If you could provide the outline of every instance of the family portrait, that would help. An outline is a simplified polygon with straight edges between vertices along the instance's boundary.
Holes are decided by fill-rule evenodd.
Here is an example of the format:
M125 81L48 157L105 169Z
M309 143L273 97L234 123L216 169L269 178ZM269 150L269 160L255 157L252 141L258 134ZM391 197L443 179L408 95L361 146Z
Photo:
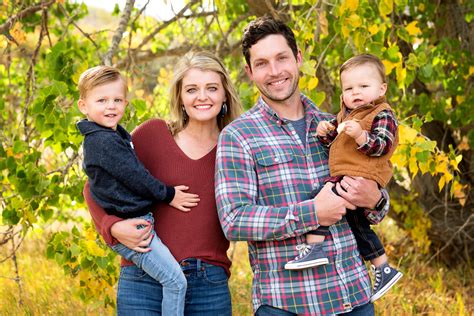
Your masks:
M1 151L2 192L0 206L0 314L145 315L469 315L474 312L473 233L473 85L474 75L473 4L462 1L379 0L296 1L252 0L220 1L153 1L129 0L98 2L82 0L6 1L0 7L1 48Z

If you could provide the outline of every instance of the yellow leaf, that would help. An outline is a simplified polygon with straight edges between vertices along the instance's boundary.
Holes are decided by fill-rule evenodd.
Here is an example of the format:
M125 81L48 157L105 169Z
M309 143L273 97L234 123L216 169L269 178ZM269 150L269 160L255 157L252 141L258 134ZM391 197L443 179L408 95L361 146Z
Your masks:
M89 241L94 241L94 243L97 238L97 235L95 231L91 229L87 229L83 234L84 234L85 239Z
M8 41L6 37L5 36L1 36L0 43L0 49L3 49L7 47L8 43Z
M382 60L383 63L385 67L386 73L386 75L389 75L392 71L397 65L397 63L394 63L388 60Z
M373 25L369 26L368 31L369 31L371 35L376 35L374 34L378 33L379 29L379 26L375 24L371 24Z
M406 29L410 36L415 36L421 33L421 31L417 26L418 21L414 21L410 23L406 26Z
M324 10L318 17L320 29L322 35L327 36L329 35L328 28L328 21L326 16L326 12Z
M405 68L404 69L401 63L396 67L396 71L398 86L402 88L404 87L407 72Z
M465 100L465 96L461 95L457 95L456 98L456 102L459 104L463 103Z
M353 13L347 19L346 17L346 22L351 26L354 28L360 27L359 26L362 24L361 19L357 14Z
M318 78L316 77L312 77L309 81L307 87L308 90L313 90L318 84Z
M462 159L462 155L457 155L459 156L456 156L455 160L451 160L450 163L450 164L454 169L455 170L459 171L458 166L458 165L461 161Z
M439 188L439 190L440 192L443 188L445 184L445 178L443 177L441 177L438 184Z
M464 191L465 188L467 188L467 185L464 185L464 186L457 181L454 181L453 184L452 189L454 197L456 197L461 205L464 206L466 201L466 194Z
M21 25L20 23L15 23L15 24L13 27L10 31L11 34L16 41L20 44L24 43L26 40L26 35L24 31L22 30Z
M379 8L380 14L385 16L389 14L393 11L393 0L383 0L379 2Z
M402 168L406 163L406 156L399 153L398 154L398 149L397 152L391 156L390 160L392 163L394 165L400 168ZM400 148L399 146L398 148Z
M135 96L138 98L142 98L144 94L144 90L142 89L137 89L139 90L135 90Z
M470 66L469 68L469 72L467 76L466 74L464 77L464 79L468 79L469 77L473 75L474 71L474 66Z
M429 171L430 171L430 165L432 161L430 158L428 161L423 163L419 162L418 165L419 168L422 174L424 174Z
M100 248L95 241L89 240L87 240L86 243L86 248L88 252L89 253L95 256L97 256L101 257L105 256L105 252L104 249Z
M448 183L455 177L450 173L445 173L443 177L445 178L445 182Z
M446 162L442 161L443 162L437 162L435 168L435 172L441 174L449 174L448 164Z
M340 15L344 14L345 11L353 12L356 11L359 5L359 0L346 0L344 1L343 1L340 7L339 12Z
M300 78L299 82L299 86L300 90L305 90L305 88L306 88L308 84L307 80L305 80L305 77L301 77L303 78Z
M366 46L366 42L367 36L365 33L361 32L356 32L353 37L353 40L356 47L359 51L363 51L364 50Z
M341 26L341 33L342 33L344 38L347 38L349 35L350 34L350 30L345 23Z
M401 124L399 127L399 143L402 144L413 144L417 136L418 132L414 129L405 125Z
M412 179L417 173L419 168L418 167L417 161L416 157L410 157L409 162L409 169L412 174Z
M421 11L419 12L424 12L425 10L425 4L424 3L420 3L418 6L418 9Z

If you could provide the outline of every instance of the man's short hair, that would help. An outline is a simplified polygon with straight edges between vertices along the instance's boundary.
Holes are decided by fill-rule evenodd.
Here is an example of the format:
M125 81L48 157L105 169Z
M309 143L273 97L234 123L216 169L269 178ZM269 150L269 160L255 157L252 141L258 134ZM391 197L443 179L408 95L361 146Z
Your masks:
M287 26L284 22L280 21L268 16L263 16L252 21L244 30L242 41L242 49L247 65L251 68L250 61L250 48L259 41L269 35L282 35L286 40L288 45L291 49L296 59L298 52L298 50L294 34L290 27Z
M90 68L83 72L79 78L78 87L81 99L84 99L89 91L96 87L101 85L119 80L123 81L124 91L125 95L128 89L126 80L119 71L115 68L108 66L101 65L94 67Z

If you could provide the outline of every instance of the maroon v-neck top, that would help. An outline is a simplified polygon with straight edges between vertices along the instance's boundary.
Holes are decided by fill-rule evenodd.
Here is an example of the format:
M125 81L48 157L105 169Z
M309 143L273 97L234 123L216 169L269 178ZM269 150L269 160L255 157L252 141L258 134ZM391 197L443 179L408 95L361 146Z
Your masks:
M190 212L182 212L162 202L153 206L152 210L155 218L155 230L162 241L169 249L178 262L187 258L198 258L204 261L224 268L229 276L231 263L226 253L229 246L229 242L224 235L218 219L214 191L214 178L216 147L198 160L190 159L177 145L163 120L153 119L142 124L134 131L132 138L137 156L151 174L169 186L184 185L189 187L188 192L198 194L200 199L198 206L192 208ZM112 244L117 242L110 233L111 226L122 219L112 215L107 215L103 209L95 203L90 194L87 183L84 190L84 195L98 232L102 235L106 243ZM132 265L133 263L122 259L122 265Z

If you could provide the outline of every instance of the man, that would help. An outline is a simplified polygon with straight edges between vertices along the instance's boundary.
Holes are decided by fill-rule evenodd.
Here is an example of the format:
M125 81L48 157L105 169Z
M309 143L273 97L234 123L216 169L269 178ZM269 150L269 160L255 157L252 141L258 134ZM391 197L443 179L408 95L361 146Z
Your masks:
M374 223L379 222L387 212L386 191L380 192L375 181L346 177L336 187L340 197L331 191L333 184L327 184L314 199L310 199L312 191L318 190L328 175L328 150L316 138L316 127L320 120L326 120L332 116L319 110L298 88L299 74L302 58L291 29L283 23L264 16L252 22L245 29L242 43L246 64L246 72L262 94L255 106L224 129L219 137L216 167L216 196L219 215L224 232L229 240L248 241L250 262L254 274L253 285L253 304L257 315L317 315L328 314L369 315L374 313L373 306L369 301L371 292L368 274L358 252L355 240L344 216L346 209L353 209L357 206L368 208L368 218ZM321 226L330 226L330 235L325 238L324 247L329 259L329 264L305 270L286 270L283 265L297 255L296 245L304 243L304 234Z

